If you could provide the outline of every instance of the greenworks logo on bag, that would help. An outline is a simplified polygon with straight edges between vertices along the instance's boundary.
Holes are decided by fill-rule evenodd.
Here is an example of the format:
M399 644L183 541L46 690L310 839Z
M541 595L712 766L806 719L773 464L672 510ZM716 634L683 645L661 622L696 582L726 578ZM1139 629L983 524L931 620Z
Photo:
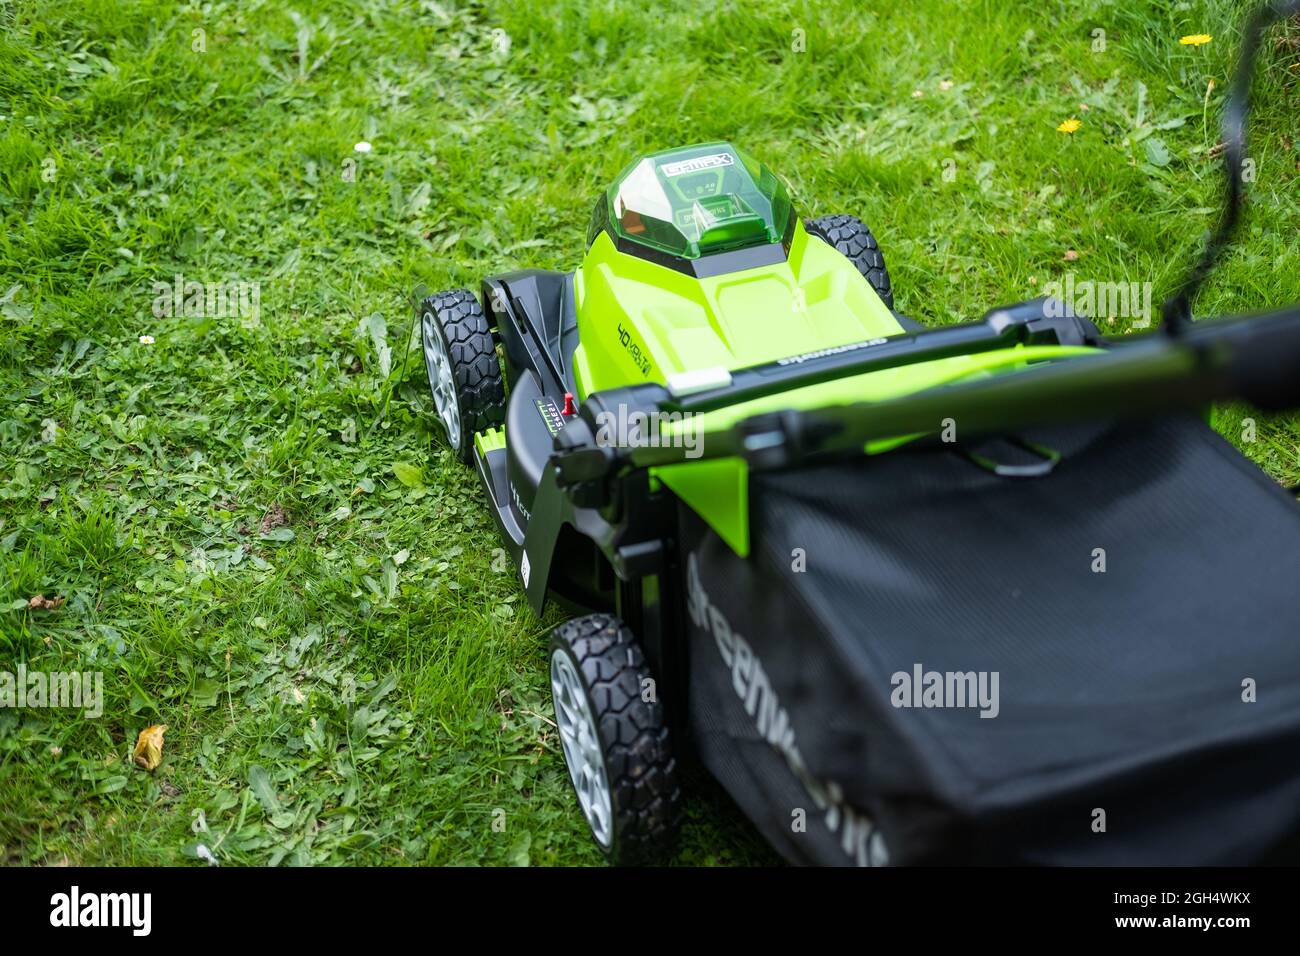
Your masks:
M726 617L710 600L701 582L697 554L691 553L688 558L688 609L691 620L701 631L712 636L723 663L731 675L732 686L749 717L753 718L758 734L780 753L823 817L824 826L833 836L838 836L841 850L858 866L887 866L889 855L883 835L873 822L846 801L841 787L833 781L820 779L808 769L796 740L796 735L787 711L776 694L761 660L744 637L733 630Z

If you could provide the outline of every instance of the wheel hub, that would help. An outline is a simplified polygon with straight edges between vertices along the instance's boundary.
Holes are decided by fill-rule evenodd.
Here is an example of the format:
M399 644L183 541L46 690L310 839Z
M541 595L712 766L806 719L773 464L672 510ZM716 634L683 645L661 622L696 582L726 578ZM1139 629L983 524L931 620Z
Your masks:
M449 442L453 448L459 449L461 432L460 417L456 393L455 379L449 355L440 331L436 326L437 319L431 311L425 311L421 318L423 350L429 379L436 410L445 427Z
M612 836L612 799L597 729L582 683L568 654L558 650L551 656L551 682L558 730L567 765L581 808L598 843L603 847L609 847Z

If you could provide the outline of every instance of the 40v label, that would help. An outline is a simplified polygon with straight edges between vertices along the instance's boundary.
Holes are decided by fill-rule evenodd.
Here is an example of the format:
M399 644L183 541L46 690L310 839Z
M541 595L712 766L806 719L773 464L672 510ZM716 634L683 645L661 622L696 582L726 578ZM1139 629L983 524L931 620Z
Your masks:
M629 332L619 323L618 332L621 343L634 363L644 376L648 377L651 366L650 360L643 350L639 343L634 340Z

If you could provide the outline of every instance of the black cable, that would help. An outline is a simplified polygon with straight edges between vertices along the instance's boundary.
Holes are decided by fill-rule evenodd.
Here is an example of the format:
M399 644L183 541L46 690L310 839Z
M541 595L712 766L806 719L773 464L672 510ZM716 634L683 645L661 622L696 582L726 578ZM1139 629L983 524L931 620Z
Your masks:
M1170 334L1177 334L1191 319L1191 304L1232 238L1239 220L1244 193L1243 166L1246 159L1246 132L1252 83L1264 34L1274 23L1300 13L1300 0L1275 0L1258 8L1252 15L1245 29L1242 46L1229 95L1225 103L1221 129L1227 192L1227 203L1218 225L1207 241L1198 260L1175 294L1165 301L1162 307L1163 328Z

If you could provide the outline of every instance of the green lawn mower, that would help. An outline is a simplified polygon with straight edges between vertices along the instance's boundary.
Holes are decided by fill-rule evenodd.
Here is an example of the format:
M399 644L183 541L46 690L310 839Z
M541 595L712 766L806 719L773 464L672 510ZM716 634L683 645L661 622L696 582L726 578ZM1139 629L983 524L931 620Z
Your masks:
M416 310L437 417L458 457L475 468L532 609L552 599L576 615L552 632L549 663L558 734L579 803L596 842L615 863L663 860L677 825L683 762L707 768L776 849L793 862L864 865L952 862L1103 864L1239 863L1295 859L1300 838L1300 505L1206 425L1209 403L1235 397L1269 410L1300 405L1300 306L1265 315L1191 322L1191 303L1237 224L1250 76L1264 28L1300 3L1269 6L1253 18L1223 124L1229 198L1222 221L1153 332L1107 342L1091 322L1048 298L993 309L977 322L928 330L896 312L886 262L868 225L848 214L800 220L780 179L730 143L716 142L650 154L630 164L595 202L582 263L573 273L521 270L425 298Z

